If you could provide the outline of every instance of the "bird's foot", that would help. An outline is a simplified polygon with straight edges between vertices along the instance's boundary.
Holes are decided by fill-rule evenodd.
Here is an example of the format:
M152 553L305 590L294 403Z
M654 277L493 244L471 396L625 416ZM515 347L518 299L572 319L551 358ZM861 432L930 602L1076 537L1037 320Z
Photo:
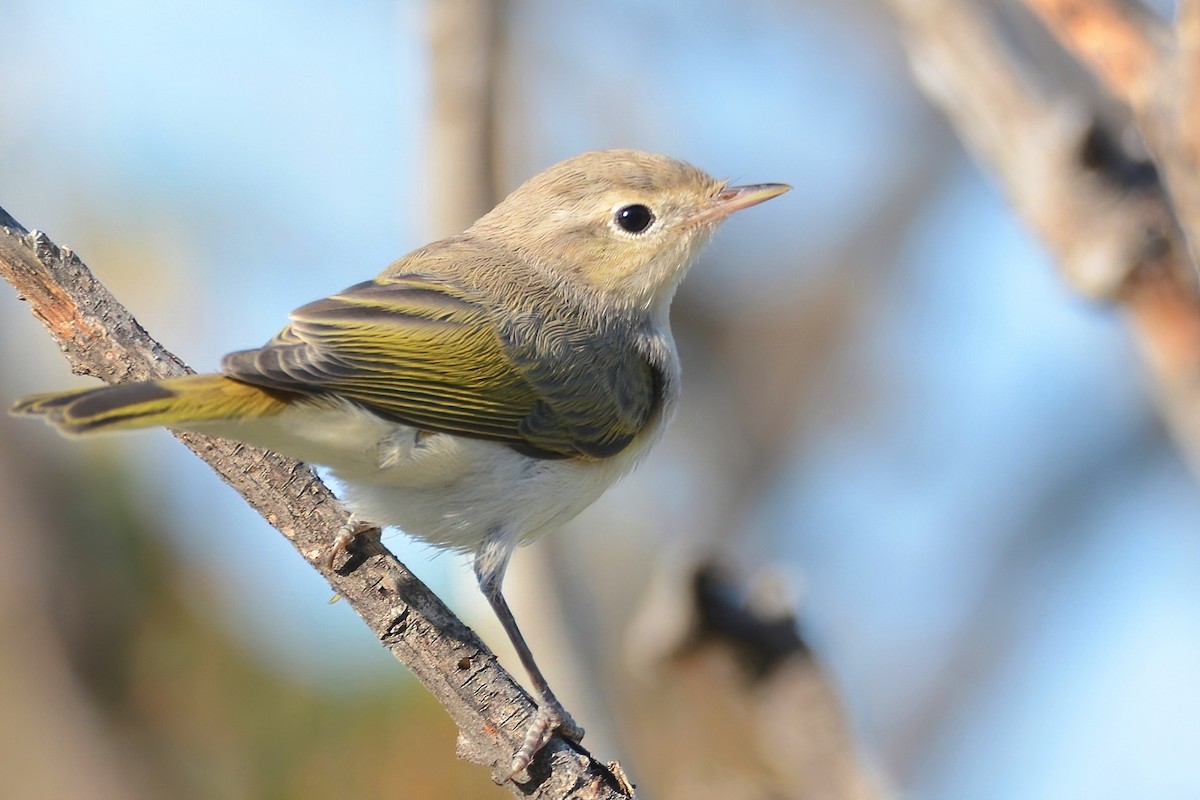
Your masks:
M550 697L539 704L535 717L527 732L520 748L515 755L510 768L508 779L513 780L516 775L524 771L532 761L534 757L549 741L555 733L573 742L579 742L584 734L584 729L577 724L556 698Z
M325 567L332 572L337 556L343 551L359 536L377 528L378 526L357 518L352 515L346 524L339 529L330 546L325 561Z

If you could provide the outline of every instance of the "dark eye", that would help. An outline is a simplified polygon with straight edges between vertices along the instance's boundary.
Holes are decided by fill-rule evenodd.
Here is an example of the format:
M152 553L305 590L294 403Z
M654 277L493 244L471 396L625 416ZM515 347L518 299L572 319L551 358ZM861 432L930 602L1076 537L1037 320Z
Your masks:
M645 231L655 220L654 214L647 206L640 204L631 204L620 208L616 211L615 220L618 226L627 232L637 234Z

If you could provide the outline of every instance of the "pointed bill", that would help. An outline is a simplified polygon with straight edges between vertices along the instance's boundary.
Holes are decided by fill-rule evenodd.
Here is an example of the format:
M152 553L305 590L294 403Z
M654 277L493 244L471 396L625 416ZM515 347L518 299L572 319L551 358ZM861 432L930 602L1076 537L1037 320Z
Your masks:
M704 222L722 219L734 212L766 201L789 191L792 187L786 184L776 183L759 184L729 187L720 192L691 218L691 222Z

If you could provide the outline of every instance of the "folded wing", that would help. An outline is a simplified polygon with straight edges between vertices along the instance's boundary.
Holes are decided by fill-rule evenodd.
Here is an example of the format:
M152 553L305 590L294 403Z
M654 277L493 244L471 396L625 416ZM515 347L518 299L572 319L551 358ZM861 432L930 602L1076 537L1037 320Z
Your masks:
M222 363L229 376L253 384L309 394L340 396L389 419L423 429L497 441L537 457L610 457L626 447L658 410L661 377L631 343L606 338L606 332L556 318L533 306L516 313L450 282L416 274L392 275L358 285L292 312L290 325L262 349L232 353Z

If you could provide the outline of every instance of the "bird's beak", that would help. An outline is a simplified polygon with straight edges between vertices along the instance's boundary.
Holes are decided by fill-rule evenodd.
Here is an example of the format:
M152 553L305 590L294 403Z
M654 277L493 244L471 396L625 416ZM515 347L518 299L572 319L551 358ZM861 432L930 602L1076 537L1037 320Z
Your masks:
M722 219L734 212L766 201L789 191L792 187L786 184L767 183L761 184L727 187L721 191L691 217L690 222L706 222Z

